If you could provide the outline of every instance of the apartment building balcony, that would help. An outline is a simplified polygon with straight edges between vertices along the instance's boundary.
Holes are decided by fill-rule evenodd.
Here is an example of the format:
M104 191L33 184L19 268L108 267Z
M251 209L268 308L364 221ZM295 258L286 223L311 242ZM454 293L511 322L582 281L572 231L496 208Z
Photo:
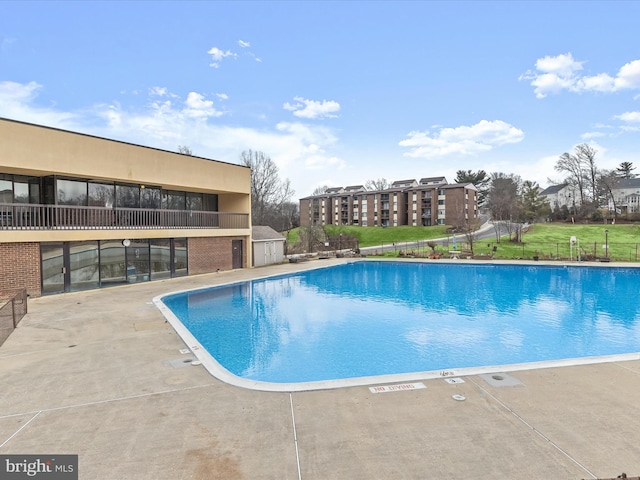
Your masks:
M117 208L31 204L0 204L0 230L97 230L124 229L128 230L161 229L249 229L249 214L205 211L128 208Z

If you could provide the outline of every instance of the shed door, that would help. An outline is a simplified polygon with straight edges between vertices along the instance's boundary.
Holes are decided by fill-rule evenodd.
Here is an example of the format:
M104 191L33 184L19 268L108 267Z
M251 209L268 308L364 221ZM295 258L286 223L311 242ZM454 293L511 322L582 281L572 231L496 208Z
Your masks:
M243 246L243 240L232 240L232 268L237 269L242 268Z

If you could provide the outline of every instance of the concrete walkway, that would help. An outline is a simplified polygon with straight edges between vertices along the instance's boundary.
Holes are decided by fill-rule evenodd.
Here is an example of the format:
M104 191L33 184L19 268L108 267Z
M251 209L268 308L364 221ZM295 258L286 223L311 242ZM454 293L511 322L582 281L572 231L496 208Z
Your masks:
M157 294L312 268L324 260L199 276L34 299L29 301L29 313L0 349L0 454L79 454L79 478L84 480L135 479L302 479L306 480L411 479L585 479L640 475L640 360L592 365L513 372L501 383L482 376L463 377L465 383L450 384L441 379L424 381L425 389L372 394L367 386L310 392L286 393L251 391L221 383L199 366L183 363L185 346L151 301ZM465 395L465 402L452 399L455 394Z

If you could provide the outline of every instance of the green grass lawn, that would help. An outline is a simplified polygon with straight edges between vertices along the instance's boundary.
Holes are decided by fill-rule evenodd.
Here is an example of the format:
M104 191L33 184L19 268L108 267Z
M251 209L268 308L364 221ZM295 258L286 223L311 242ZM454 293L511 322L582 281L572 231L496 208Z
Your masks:
M508 259L532 259L536 254L542 259L565 259L576 258L579 254L582 259L592 259L606 257L607 249L603 248L606 241L610 259L620 261L640 261L640 226L631 224L606 225L602 224L580 224L546 223L533 225L523 237L523 243L511 243L505 237L499 242L494 238L483 240L477 240L474 245L474 254L492 254L495 258ZM341 226L328 225L325 230L331 235L346 234L358 238L360 247L396 244L451 236L446 233L447 226L416 227L408 226L382 228L378 227ZM457 249L466 250L470 247L465 244L465 236L457 234ZM295 243L297 239L297 229L290 231L289 241ZM447 255L452 245L441 247L437 247L437 251ZM578 244L571 248L570 239L574 235ZM400 248L395 252L386 252L386 256L399 254ZM422 250L431 251L425 246Z
M640 226L627 224L609 225L599 224L583 225L552 223L533 225L523 237L523 242L519 244L510 243L507 239L502 239L500 243L496 243L495 238L490 241L478 241L473 250L477 253L490 253L496 247L495 257L508 259L523 258L531 259L537 253L541 259L565 259L574 258L579 254L582 259L589 259L606 257L607 249L603 246L608 245L609 256L612 260L627 261L640 261ZM577 242L571 249L570 240L572 236L576 236ZM608 229L608 235L604 233Z
M326 225L325 230L330 236L335 236L341 234L353 236L358 239L359 247L365 247L383 245L388 245L393 243L408 242L445 237L447 236L446 230L447 226L442 225L426 227L403 226L395 227L370 227ZM294 243L298 241L298 229L293 229L289 234L288 241Z

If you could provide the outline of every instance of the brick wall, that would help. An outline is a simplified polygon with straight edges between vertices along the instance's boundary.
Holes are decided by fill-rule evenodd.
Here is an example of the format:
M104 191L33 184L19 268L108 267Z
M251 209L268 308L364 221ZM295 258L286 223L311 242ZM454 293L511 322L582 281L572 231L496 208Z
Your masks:
M300 199L299 202L299 209L300 226L306 227L310 225L311 221L310 219L311 211L311 200L307 199Z
M243 240L243 257L242 264L246 269L247 263L247 240L241 237L227 237L223 238L217 237L197 237L188 239L188 262L189 274L198 274L214 272L218 270L232 270L232 240Z
M23 243L0 243L0 289L26 288L28 295L34 297L41 296L40 248L39 242L25 242Z

